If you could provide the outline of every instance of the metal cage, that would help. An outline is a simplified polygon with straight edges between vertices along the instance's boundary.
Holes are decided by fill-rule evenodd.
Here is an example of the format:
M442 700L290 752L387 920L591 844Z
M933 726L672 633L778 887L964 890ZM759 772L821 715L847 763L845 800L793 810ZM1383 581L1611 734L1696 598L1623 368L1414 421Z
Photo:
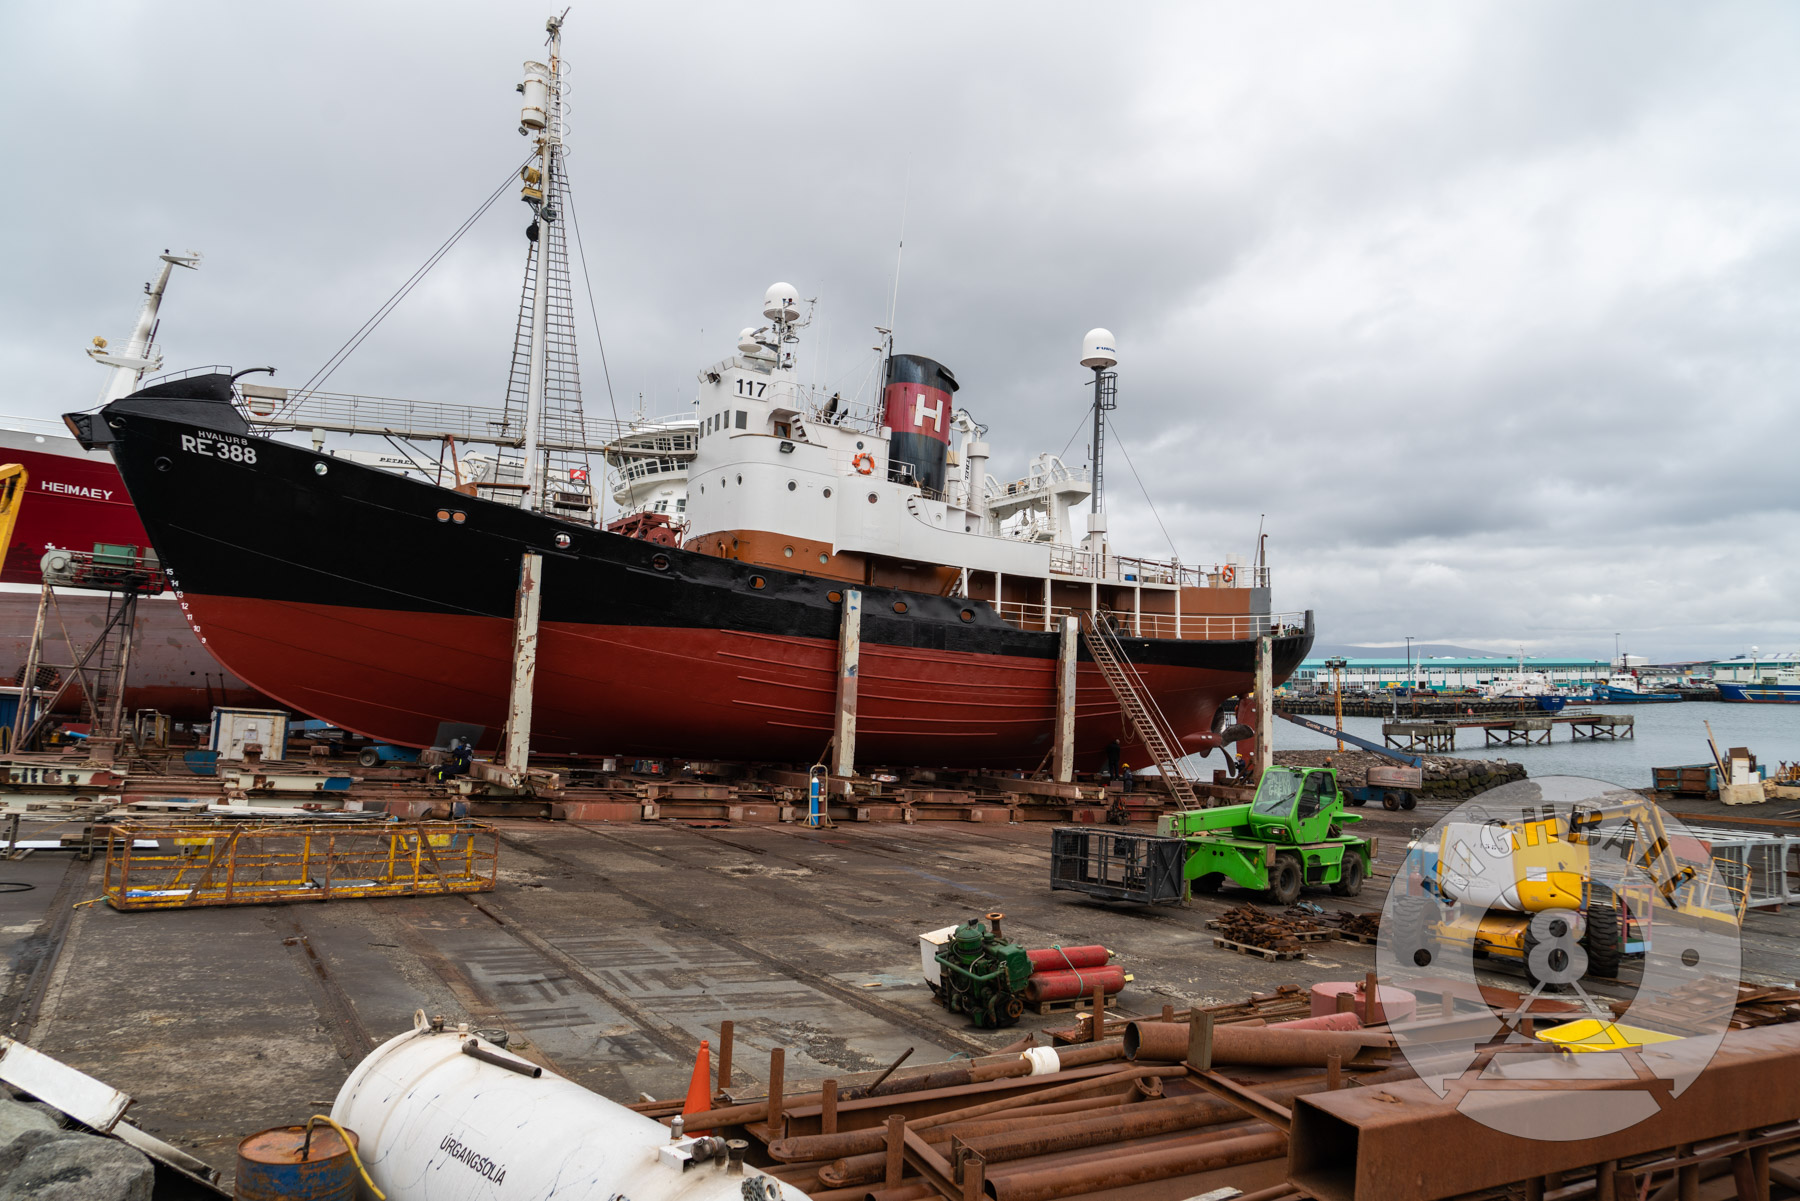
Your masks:
M1051 889L1071 890L1106 899L1151 904L1172 904L1183 900L1185 889L1183 869L1187 850L1184 839L1121 832L1101 828L1059 827L1052 830Z

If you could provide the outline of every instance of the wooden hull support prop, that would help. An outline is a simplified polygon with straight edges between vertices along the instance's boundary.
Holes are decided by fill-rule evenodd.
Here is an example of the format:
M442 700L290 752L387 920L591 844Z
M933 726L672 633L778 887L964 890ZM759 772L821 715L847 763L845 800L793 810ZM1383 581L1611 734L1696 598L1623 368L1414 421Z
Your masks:
M1056 709L1053 748L1053 775L1057 783L1072 783L1074 774L1075 707L1077 688L1077 651L1081 637L1078 621L1071 615L1063 618L1057 665Z
M859 589L846 589L843 593L835 713L832 775L847 779L855 775L855 745L862 595Z

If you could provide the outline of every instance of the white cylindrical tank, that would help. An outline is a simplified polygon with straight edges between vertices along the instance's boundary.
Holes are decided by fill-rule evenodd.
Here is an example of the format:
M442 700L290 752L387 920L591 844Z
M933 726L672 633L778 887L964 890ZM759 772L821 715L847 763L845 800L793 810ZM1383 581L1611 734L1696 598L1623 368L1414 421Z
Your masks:
M331 1117L358 1135L361 1155L373 1181L392 1201L539 1201L554 1197L626 1197L633 1201L744 1201L746 1182L755 1182L759 1201L808 1201L806 1194L747 1166L741 1176L728 1175L724 1158L692 1163L693 1138L672 1142L669 1128L548 1072L535 1079L464 1053L462 1046L473 1038L464 1027L433 1032L419 1012L414 1029L381 1045L354 1069L332 1106ZM483 1051L506 1057L498 1047L476 1040Z
M1083 338L1080 364L1085 367L1109 368L1117 364L1118 358L1111 332L1103 328L1096 328L1089 331Z
M524 64L523 103L520 121L522 127L531 130L542 130L547 124L549 80L549 68L541 63L528 61Z
M791 284L780 282L771 286L766 292L763 310L763 315L771 321L796 321L799 316L797 291Z

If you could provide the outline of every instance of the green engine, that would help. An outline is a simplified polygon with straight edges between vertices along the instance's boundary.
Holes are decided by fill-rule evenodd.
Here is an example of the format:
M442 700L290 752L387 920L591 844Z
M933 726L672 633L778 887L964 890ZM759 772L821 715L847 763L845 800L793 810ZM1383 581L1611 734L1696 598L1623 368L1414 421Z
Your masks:
M942 972L938 999L952 1013L966 1013L977 1027L990 1028L1014 1025L1024 1011L1024 990L1033 970L1027 950L1004 939L1000 923L1003 914L987 914L989 928L984 929L977 918L959 925L936 958Z

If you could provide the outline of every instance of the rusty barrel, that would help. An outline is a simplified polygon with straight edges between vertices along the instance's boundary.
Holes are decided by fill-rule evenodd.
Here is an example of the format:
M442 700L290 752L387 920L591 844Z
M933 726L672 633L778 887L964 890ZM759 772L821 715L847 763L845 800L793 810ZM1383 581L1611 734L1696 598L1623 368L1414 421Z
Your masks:
M313 1128L309 1142L305 1126L275 1127L249 1136L239 1143L234 1194L235 1201L354 1201L359 1174L349 1147L331 1126L320 1125ZM354 1143L355 1132L349 1132Z

